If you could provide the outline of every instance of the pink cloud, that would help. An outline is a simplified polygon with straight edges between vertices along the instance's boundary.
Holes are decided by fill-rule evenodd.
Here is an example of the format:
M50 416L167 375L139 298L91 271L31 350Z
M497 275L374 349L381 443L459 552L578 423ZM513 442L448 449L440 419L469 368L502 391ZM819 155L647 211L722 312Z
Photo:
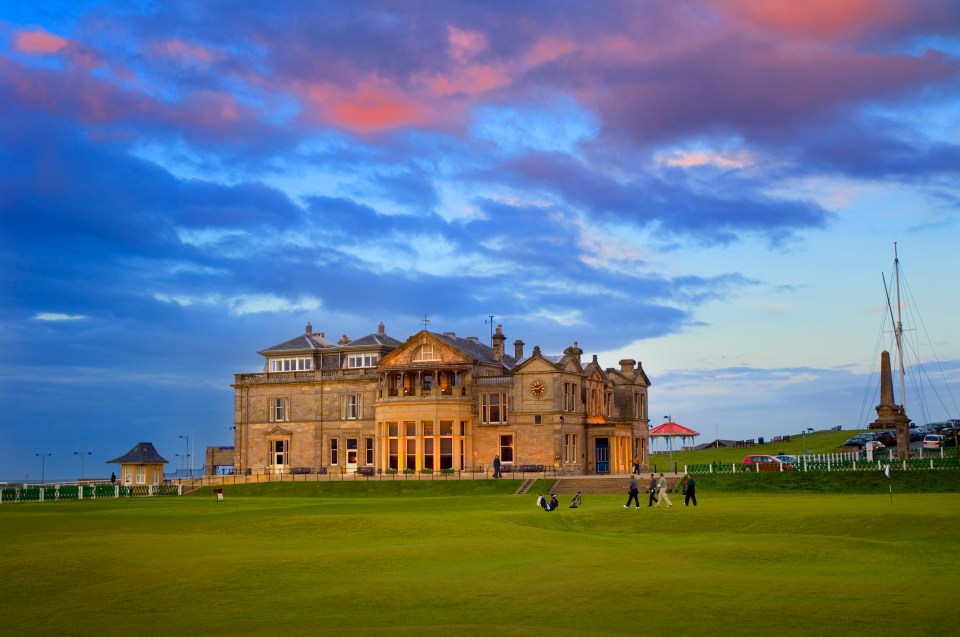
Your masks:
M40 54L55 53L66 46L69 42L65 38L43 31L34 31L18 30L14 37L14 49L22 53L35 54Z
M806 0L799 2L792 0L764 0L760 2L753 0L713 0L715 11L742 25L757 27L763 30L784 33L794 36L823 39L853 36L872 25L896 22L910 13L909 3L901 0Z
M297 89L307 106L308 117L363 134L369 134L388 129L423 125L428 122L427 111L411 98L399 90L382 85L378 82L367 80L359 84L355 90L346 90L329 84L301 86Z

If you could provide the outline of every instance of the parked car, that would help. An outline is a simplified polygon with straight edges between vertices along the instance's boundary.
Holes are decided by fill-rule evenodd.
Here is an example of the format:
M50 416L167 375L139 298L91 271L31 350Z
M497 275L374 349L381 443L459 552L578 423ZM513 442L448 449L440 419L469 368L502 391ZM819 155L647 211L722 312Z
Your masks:
M876 441L879 435L875 433L861 433L853 436L844 443L844 446L850 446L862 448L867 442Z
M909 434L909 438L910 442L922 441L924 435L914 424L908 430Z
M794 466L799 465L799 458L796 456L784 454L778 454L773 457L782 462Z
M794 464L783 462L774 456L766 455L751 455L744 458L740 466L741 471L767 471L794 470Z
M881 432L878 436L878 441L882 443L885 447L897 446L897 434L895 430L888 430Z
M960 438L960 426L952 426L941 430L940 434L943 438L943 442L944 446L957 446L958 438Z
M923 449L939 449L944 446L943 441L943 436L936 434L929 434L924 437L922 444Z

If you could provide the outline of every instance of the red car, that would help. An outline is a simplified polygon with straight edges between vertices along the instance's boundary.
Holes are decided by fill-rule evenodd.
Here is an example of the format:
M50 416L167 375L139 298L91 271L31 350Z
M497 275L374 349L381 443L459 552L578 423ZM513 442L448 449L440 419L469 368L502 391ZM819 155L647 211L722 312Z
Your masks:
M740 466L741 471L785 471L794 470L794 466L773 456L767 455L751 455L744 458Z

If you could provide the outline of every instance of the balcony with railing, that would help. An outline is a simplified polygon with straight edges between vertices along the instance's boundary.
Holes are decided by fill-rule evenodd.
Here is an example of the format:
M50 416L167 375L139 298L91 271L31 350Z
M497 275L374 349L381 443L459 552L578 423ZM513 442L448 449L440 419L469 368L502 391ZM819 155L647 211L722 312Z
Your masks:
M458 399L462 400L468 396L467 386L455 385L443 387L434 385L430 387L381 387L378 391L378 401L404 401Z
M292 383L316 382L330 380L377 380L376 368L355 368L337 369L330 369L289 372L265 372L242 374L235 374L235 384L239 385L256 384Z

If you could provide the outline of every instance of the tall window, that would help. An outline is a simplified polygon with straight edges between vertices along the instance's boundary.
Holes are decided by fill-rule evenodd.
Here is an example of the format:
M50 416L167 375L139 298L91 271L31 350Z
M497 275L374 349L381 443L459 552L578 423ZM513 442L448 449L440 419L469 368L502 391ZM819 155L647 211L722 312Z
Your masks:
M330 465L339 465L339 453L338 438L330 438L329 442L330 452Z
M346 419L358 419L362 418L362 394L351 394L349 395L341 396L341 418Z
M281 397L269 398L269 420L272 422L288 421L290 419L289 412L289 398Z
M454 469L453 454L453 421L447 421L443 420L439 421L440 437L439 443L440 445L440 469Z
M577 410L576 397L578 385L576 383L566 382L564 384L564 399L563 410L569 412L574 412Z
M575 463L579 462L579 438L578 434L565 434L564 441L564 461L567 463Z
M372 466L374 463L374 438L365 438L365 464L368 466Z
M507 393L485 393L481 395L481 422L485 424L499 424L506 423L508 419L507 400Z
M399 468L399 422L387 422L388 444L388 468L398 470Z
M146 470L144 465L138 465L136 471L136 484L146 484Z

